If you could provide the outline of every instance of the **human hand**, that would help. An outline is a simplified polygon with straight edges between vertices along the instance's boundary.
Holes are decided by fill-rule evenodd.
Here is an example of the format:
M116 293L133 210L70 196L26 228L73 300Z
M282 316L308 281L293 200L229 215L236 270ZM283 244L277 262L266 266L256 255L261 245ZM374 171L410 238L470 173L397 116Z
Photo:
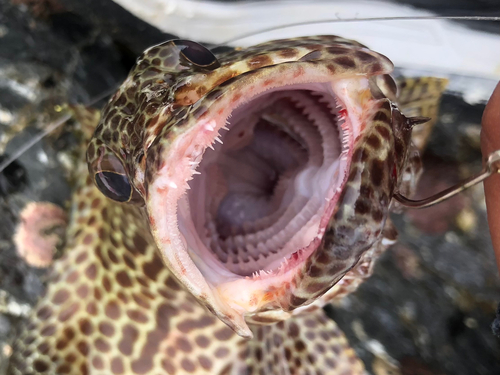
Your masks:
M482 119L481 146L484 160L492 152L500 149L500 82L496 87L484 111ZM487 210L487 214L491 237L497 261L498 268L500 271L500 174L496 173L484 181L484 186Z

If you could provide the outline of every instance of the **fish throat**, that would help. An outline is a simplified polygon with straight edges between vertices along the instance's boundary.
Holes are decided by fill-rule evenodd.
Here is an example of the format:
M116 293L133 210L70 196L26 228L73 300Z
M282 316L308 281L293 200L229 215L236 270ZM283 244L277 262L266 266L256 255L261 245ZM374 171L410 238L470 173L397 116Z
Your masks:
M177 213L179 228L193 259L209 259L221 274L231 274L256 278L282 274L305 260L318 246L331 212L331 201L342 185L349 149L349 129L344 118L345 109L328 82L287 86L264 91L232 110L216 140L205 152L195 171L186 194L180 198ZM210 128L215 126L210 122L203 126Z

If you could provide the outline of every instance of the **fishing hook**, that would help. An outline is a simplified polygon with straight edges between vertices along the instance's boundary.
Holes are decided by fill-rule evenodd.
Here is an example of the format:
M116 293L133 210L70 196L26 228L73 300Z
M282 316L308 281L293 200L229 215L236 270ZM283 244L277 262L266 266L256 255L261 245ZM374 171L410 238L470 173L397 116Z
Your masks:
M411 208L426 208L432 206L450 198L475 185L483 181L490 176L496 173L500 173L500 149L491 153L486 161L484 166L480 173L438 193L427 198L419 200L411 200L398 193L393 194L394 199L404 206Z

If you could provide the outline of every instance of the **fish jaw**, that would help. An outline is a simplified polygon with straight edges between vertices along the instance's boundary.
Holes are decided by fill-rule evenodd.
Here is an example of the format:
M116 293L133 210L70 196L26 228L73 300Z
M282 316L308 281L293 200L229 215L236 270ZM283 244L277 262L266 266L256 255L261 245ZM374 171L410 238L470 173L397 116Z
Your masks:
M370 222L352 206L360 187L357 180L364 167L357 145L364 142L368 122L375 123L371 117L385 94L380 95L372 78L388 76L394 67L389 59L354 41L335 36L313 36L272 41L244 49L238 49L215 57L206 51L204 56L218 60L208 69L187 58L174 42L166 42L145 51L122 86L109 101L87 150L89 170L99 190L111 199L145 206L151 230L164 262L178 279L199 301L242 336L251 336L245 321L256 321L261 313L263 320L291 315L292 311L315 301L338 281L360 259L360 255L374 244L388 210L385 206L367 235L352 230L352 226ZM333 274L317 265L326 262L337 266L336 252L343 256ZM382 126L392 136L390 104ZM390 189L384 186L384 196L390 196ZM252 199L240 199L244 194L253 195ZM384 140L384 151L390 141ZM368 151L376 155L378 149Z
M226 85L220 94L218 100L212 103L198 119L195 126L177 138L169 146L154 154L161 162L154 176L148 184L146 206L152 231L165 263L188 290L222 320L243 337L252 337L244 317L268 309L288 311L292 308L287 299L300 280L306 260L322 246L325 229L338 207L338 201L349 175L353 146L370 115L375 102L370 92L368 76L335 75L307 63L298 63L286 68L274 67L240 79L234 84ZM207 246L206 240L193 230L190 220L189 184L205 156L206 149L216 143L216 138L226 130L227 120L239 116L238 109L283 91L298 91L309 90L329 95L337 106L335 115L339 126L337 165L322 195L323 202L308 222L307 230L301 230L292 238L298 246L291 254L287 253L275 261L272 267L246 275L229 270ZM279 80L271 80L279 71ZM332 277L332 284L342 276ZM241 147L236 139L234 148Z

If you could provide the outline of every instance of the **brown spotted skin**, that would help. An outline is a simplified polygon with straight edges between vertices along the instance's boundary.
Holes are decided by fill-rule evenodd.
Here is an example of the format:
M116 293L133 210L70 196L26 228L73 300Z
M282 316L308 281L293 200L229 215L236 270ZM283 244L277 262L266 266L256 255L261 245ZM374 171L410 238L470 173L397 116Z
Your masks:
M274 305L248 319L255 338L245 342L183 289L162 262L151 235L147 219L139 206L114 203L101 195L80 168L76 174L79 178L73 200L65 255L54 264L47 290L16 341L9 370L11 374L295 374L363 374L363 367L334 323L326 318L318 306L353 291L372 272L374 260L388 247L384 240L394 241L397 234L387 218L394 189L411 190L417 180L413 177L403 184L401 177L410 165L410 173L418 172L419 158L409 150L411 131L405 118L393 103L396 91L391 78L392 63L386 58L353 41L333 36L318 36L275 41L217 56L221 67L209 71L192 66L179 57L179 51L169 42L150 48L139 58L129 77L106 106L87 151L87 158L91 172L98 158L111 154L121 161L130 180L144 200L148 198L148 187L162 163L161 156L178 136L192 127L195 122L210 115L210 107L218 101L228 100L228 93L237 93L239 83L256 78L271 80L284 71L300 74L309 65L335 77L347 77L353 74L384 78L371 91L378 100L377 107L355 144L349 179L319 248L296 275L293 287L276 304L290 319L272 325L284 317L273 315ZM98 118L94 115L77 113L86 135ZM304 304L317 300L304 314Z
M288 300L292 309L314 301L335 285L347 272L357 264L362 256L366 256L377 247L377 243L383 239L382 235L392 194L394 190L396 180L393 177L393 171L398 169L398 160L394 145L395 140L392 125L392 113L393 109L389 100L382 99L369 124L355 144L349 178L342 192L333 217L326 229L322 245L305 263L300 274L296 275L296 287Z
M322 74L337 79L360 75L369 77L386 76L392 71L393 65L387 58L354 41L334 36L315 36L273 41L218 56L220 67L209 71L188 65L180 58L178 48L170 42L148 49L137 61L128 78L109 102L88 148L87 157L91 173L95 173L97 162L107 155L118 158L124 166L130 180L144 200L148 201L148 186L154 182L158 171L164 163L163 157L176 138L195 126L196 122L208 119L214 114L209 109L218 102L227 103L244 94L248 86L257 79L264 84L287 74L302 75L306 67L312 67ZM338 205L357 205L357 212L349 211L354 215L332 224L320 247L295 277L292 288L284 288L287 292L277 291L277 297L260 311L277 309L289 312L312 301L326 292L356 264L364 252L372 247L379 240L388 214L388 208L397 179L393 178L392 169L396 161L400 167L406 160L409 137L399 140L396 135L406 124L404 116L392 116L399 112L377 87L376 96L385 110L381 109L379 116L372 119L355 144L355 159L348 184L359 194L361 178L365 187L376 181L374 193L366 203L363 196L358 199L351 194L344 194ZM340 238L348 238L356 229L349 229L366 223L372 229L363 235L363 241L348 249L349 243L339 243ZM373 150L388 150L383 158L372 158ZM363 213L362 205L372 204L373 212ZM396 90L389 83L388 90Z
M118 204L104 197L96 188L86 172L86 167L83 163L73 172L77 179L70 212L70 221L67 232L68 242L63 257L55 262L48 277L48 287L29 319L20 329L20 334L14 345L14 352L10 361L9 374L150 374L227 373L243 343L242 339L195 301L191 295L182 289L162 262L139 207ZM100 114L77 108L74 113L85 131L94 128Z
M55 374L246 374L362 374L363 366L334 322L329 320L321 309L298 319L291 319L274 326L253 326L255 337L249 341L242 339L185 291L162 263L140 208L132 205L118 204L104 197L85 173L86 166L82 164L73 172L77 179L70 211L70 221L67 232L68 242L63 256L54 263L50 271L47 289L29 318L20 328L8 369L8 375ZM75 115L85 132L93 127L99 117L97 112L75 107Z
M255 339L249 341L245 349L241 354L241 358L245 361L243 368L245 368L244 374L271 374L275 375L306 374L324 375L329 374L364 374L364 368L344 336L333 321L326 317L322 309L318 309L306 314L271 325L252 327ZM287 363L289 367L280 364Z
M415 146L419 150L423 150L426 144L438 115L439 101L436 101L436 95L442 93L445 89L448 83L448 79L431 77L416 77L414 78L406 78L399 82L398 106L407 117L412 116L424 116L430 118L431 121L415 127L412 133L412 140Z
M420 169L420 159L411 144L411 126L393 101L397 99L397 85L390 75L393 65L387 58L354 41L334 36L315 36L273 41L217 56L221 66L213 70L205 70L183 61L176 46L169 42L148 49L138 60L137 65L104 110L102 119L89 146L87 156L91 173L95 171L96 163L107 155L112 155L122 162L130 180L144 200L148 202L148 188L154 181L174 140L194 127L197 122L208 120L217 114L210 109L220 103L228 105L242 95L255 82L270 83L286 74L299 76L312 66L318 72L334 79L362 76L369 77L371 84L371 94L378 108L364 126L360 137L355 140L350 174L344 191L336 206L321 245L296 274L291 284L270 293L276 297L246 320L269 319L269 311L282 311L285 318L294 310L307 304L325 294L353 268L362 267L382 247L383 233L395 188L404 193L413 191ZM415 98L407 93L405 103L407 109ZM351 275L360 273L354 269ZM274 316L274 321L282 319Z
M89 180L77 190L73 204L73 214L68 233L71 241L63 258L54 264L46 294L39 303L33 316L23 330L16 347L11 362L11 374L36 374L40 373L59 374L127 374L174 373L221 373L236 355L241 338L197 303L192 296L182 289L163 265L138 209L132 206L115 204L103 197Z
M138 59L128 78L111 99L103 111L102 118L88 147L87 158L91 170L98 159L109 152L119 158L136 188L144 198L147 193L147 185L154 179L162 161L159 155L170 146L173 140L194 126L197 121L210 114L208 109L217 102L225 100L243 76L247 78L266 76L271 80L279 77L281 72L292 69L301 75L305 66L315 66L332 76L340 77L354 74L377 75L391 72L394 66L387 58L354 41L335 36L316 36L273 41L218 56L221 67L214 70L205 70L188 64L179 57L179 49L170 42L149 48ZM144 180L135 176L145 173Z
M448 83L448 79L433 77L403 78L396 83L390 75L381 75L376 77L378 86L386 97L398 103L398 110L387 100L382 101L379 111L374 116L372 131L368 131L354 153L353 161L357 161L350 170L353 177L356 171L357 178L349 178L349 187L343 193L344 199L330 227L329 235L334 237L336 228L342 231L356 230L359 226L374 225L382 221L383 212L389 208L394 211L401 208L395 200L386 205L396 187L404 196L412 196L415 192L416 186L422 172L422 166L419 153L425 146L431 130L436 121L440 99ZM372 274L375 261L397 238L397 230L387 217L382 229L378 226L372 228L377 237L371 248L362 254L357 264L343 276L341 280L316 301L316 305L322 305L334 299L338 299L356 290L359 285ZM406 124L406 119L401 112L408 116L421 116L430 118L430 121L416 128L409 128ZM346 195L353 191L360 191L355 202L346 200ZM355 215L350 216L350 223L345 221L346 210L353 212L353 206ZM334 238L332 242L339 241ZM349 233L343 236L349 237ZM381 229L381 234L377 235Z

